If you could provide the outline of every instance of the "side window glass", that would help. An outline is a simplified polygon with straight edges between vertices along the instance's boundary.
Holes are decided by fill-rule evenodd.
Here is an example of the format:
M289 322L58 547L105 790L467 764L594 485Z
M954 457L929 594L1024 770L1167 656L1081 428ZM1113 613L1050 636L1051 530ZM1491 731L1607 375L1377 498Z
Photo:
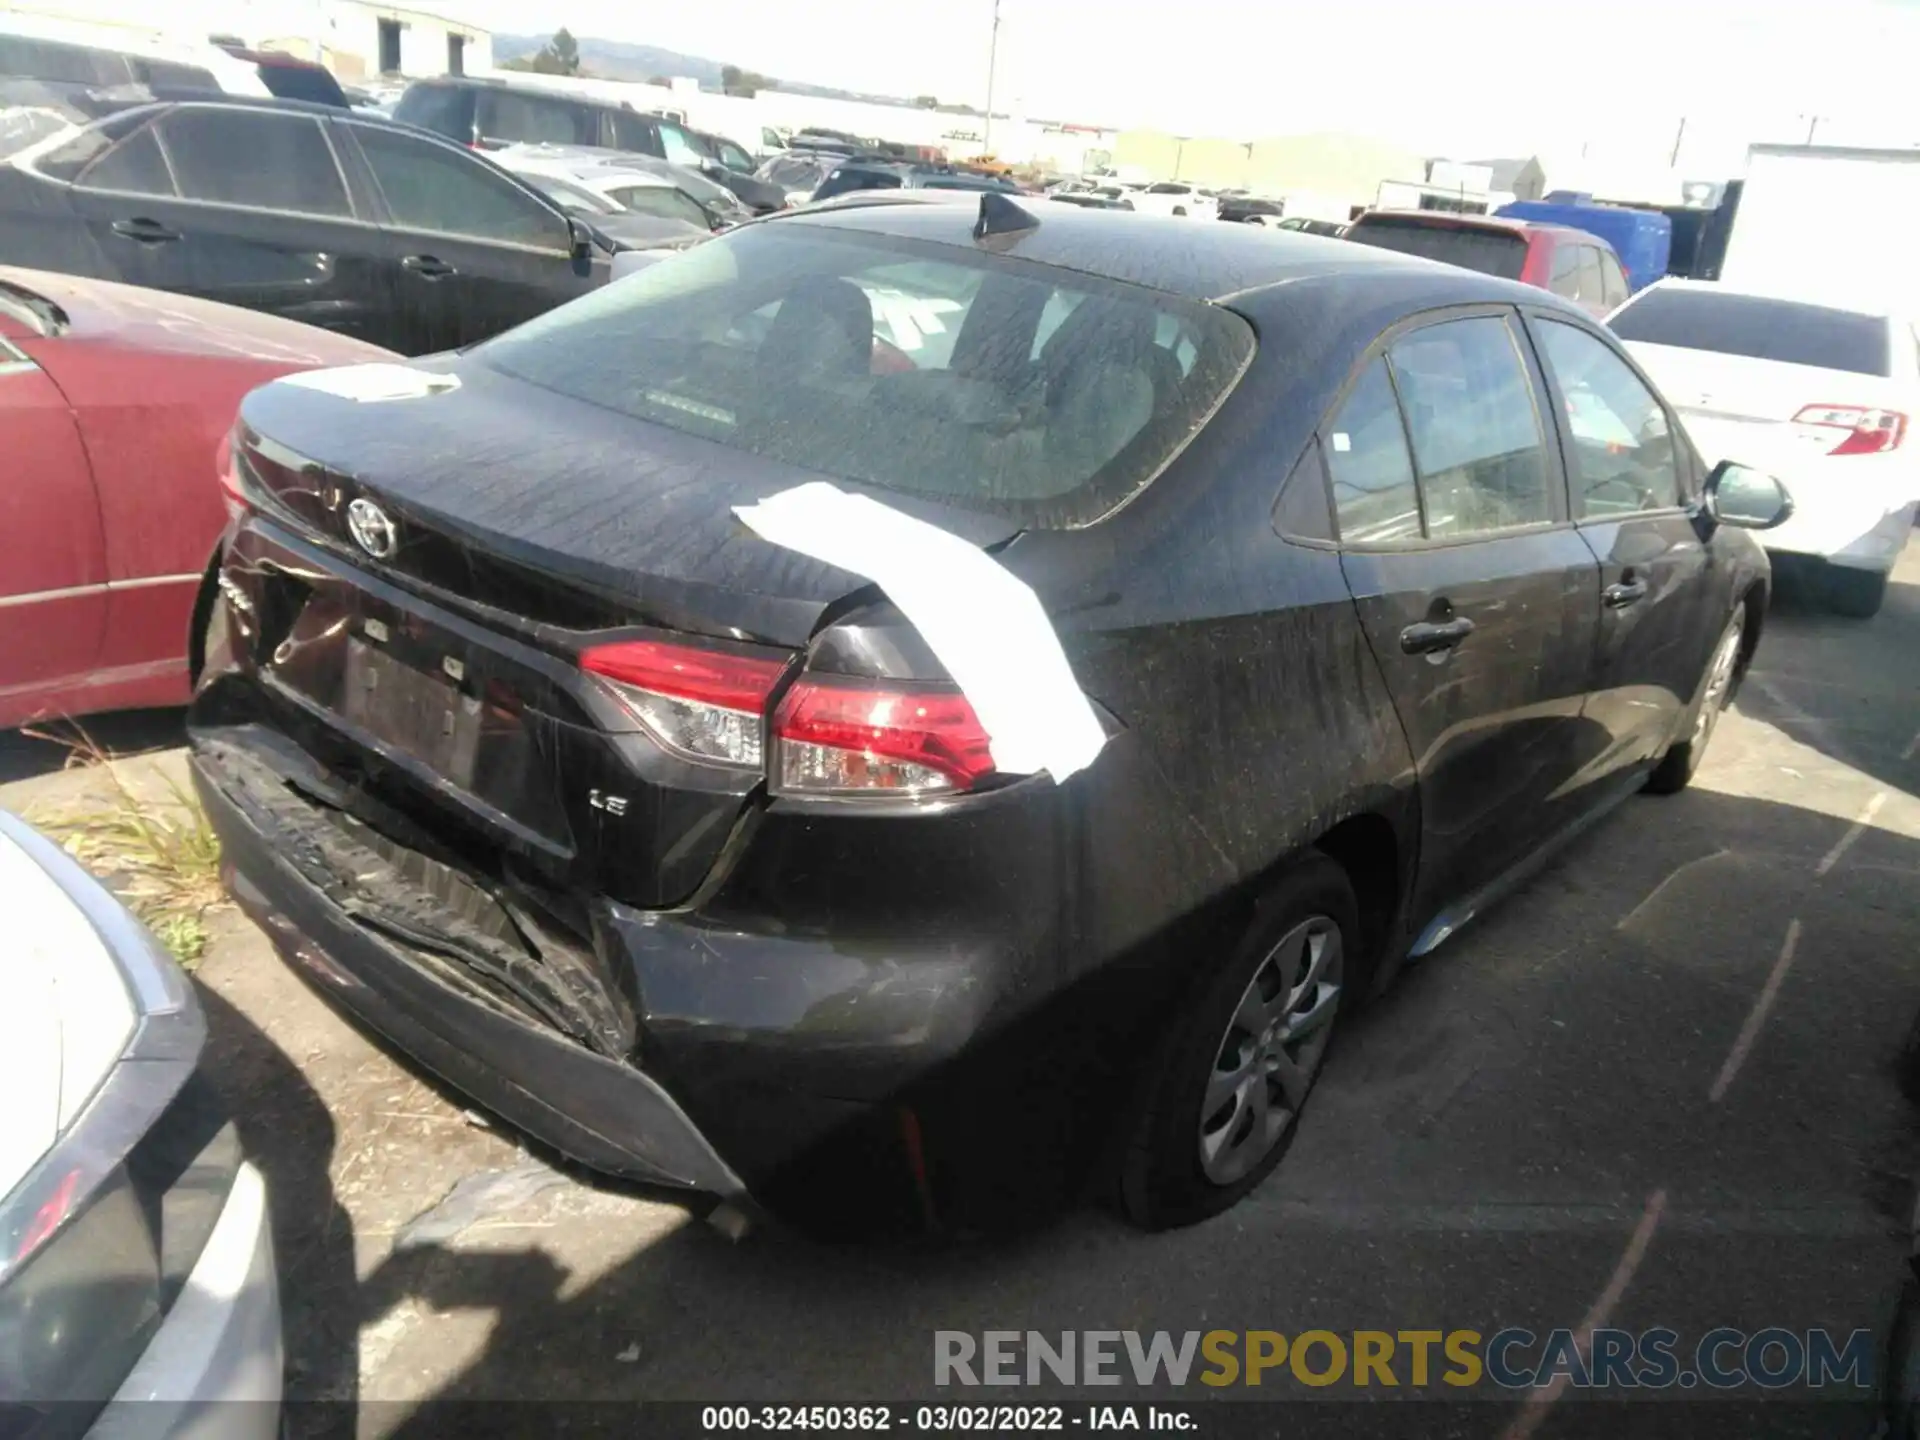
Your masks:
M1584 246L1580 250L1581 261L1580 266L1578 300L1596 306L1604 306L1605 299L1601 265L1601 253L1597 248Z
M1538 327L1544 356L1563 394L1574 456L1572 487L1574 511L1578 518L1596 518L1675 506L1682 503L1677 451L1664 408L1627 365L1602 341L1572 326L1543 320Z
M1601 257L1604 291L1604 303L1609 311L1623 304L1630 294L1623 270L1613 256L1603 253Z
M1323 448L1341 540L1358 544L1383 544L1420 538L1422 531L1419 498L1405 430L1384 359L1377 359L1369 364L1325 430Z
M394 131L359 125L354 130L397 227L568 251L571 237L562 218L463 152Z
M661 121L658 125L658 131L665 158L673 163L697 167L703 163L705 157L678 126Z
M1487 316L1443 323L1415 331L1391 348L1392 369L1405 412L1431 538L1461 537L1551 521L1549 470L1531 383L1509 325L1501 317Z
M1580 247L1563 242L1555 243L1548 288L1552 292L1570 300L1578 297Z
M82 188L113 190L152 196L172 196L175 192L173 180L152 126L148 126L114 147L80 173L76 181Z
M206 68L130 56L130 64L136 83L175 89L207 91L218 93L222 88Z
M483 138L513 142L598 145L596 114L590 109L562 99L528 95L519 92L483 90L479 94L479 128Z
M188 107L169 112L156 125L172 163L182 197L208 202L329 217L352 216L342 177L320 125L312 119L290 115Z
M659 157L664 154L657 129L654 123L630 111L615 109L603 112L603 118L610 127L612 148Z

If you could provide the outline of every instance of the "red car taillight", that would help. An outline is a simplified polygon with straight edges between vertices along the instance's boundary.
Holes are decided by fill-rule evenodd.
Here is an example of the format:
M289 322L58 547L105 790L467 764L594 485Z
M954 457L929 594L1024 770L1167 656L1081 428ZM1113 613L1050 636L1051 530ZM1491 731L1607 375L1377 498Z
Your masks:
M768 703L787 665L782 661L658 641L627 641L589 648L579 659L664 748L687 759L744 770L770 769L773 786L779 793L873 797L966 792L995 770L987 734L969 702L957 691L902 688L863 679L804 675L786 691L771 719L774 755L769 768L762 740Z
M888 793L964 792L995 770L987 735L966 698L957 692L907 690L878 686L866 681L804 677L785 695L772 722L775 739L774 787L783 793L881 796Z
M1794 423L1822 426L1849 432L1829 451L1829 455L1871 454L1889 452L1901 445L1907 426L1907 416L1899 412L1869 407L1823 404L1804 406L1794 417Z
M238 457L230 432L222 438L216 453L216 472L223 499L230 519L237 519L250 507L238 471Z
M697 761L743 769L761 769L764 761L762 734L766 705L786 665L781 661L653 641L628 641L590 648L580 655L581 668L601 678L626 709L669 751Z

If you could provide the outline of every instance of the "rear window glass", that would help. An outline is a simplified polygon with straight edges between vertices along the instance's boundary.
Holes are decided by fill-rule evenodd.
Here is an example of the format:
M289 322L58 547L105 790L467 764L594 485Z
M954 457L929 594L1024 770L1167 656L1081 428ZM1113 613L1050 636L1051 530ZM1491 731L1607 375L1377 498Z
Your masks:
M1519 280L1526 260L1526 242L1518 235L1495 231L1425 223L1414 217L1364 216L1346 231L1348 240L1455 265L1508 280Z
M813 199L825 199L840 194L863 190L897 189L902 187L902 178L898 173L842 167L831 174L818 186Z
M393 111L394 119L418 126L466 143L472 140L472 91L459 86L422 84L414 84L407 89Z
M1622 340L1722 353L1877 376L1890 375L1889 325L1880 317L1798 302L1705 289L1661 288L1647 291L1608 320L1611 327Z
M1094 521L1145 485L1199 428L1240 374L1254 347L1251 329L1235 315L1168 294L1002 257L791 222L733 231L487 342L478 357L507 374L607 409L829 475L1009 516L1025 526L1061 528ZM1054 327L1037 345L1044 316Z

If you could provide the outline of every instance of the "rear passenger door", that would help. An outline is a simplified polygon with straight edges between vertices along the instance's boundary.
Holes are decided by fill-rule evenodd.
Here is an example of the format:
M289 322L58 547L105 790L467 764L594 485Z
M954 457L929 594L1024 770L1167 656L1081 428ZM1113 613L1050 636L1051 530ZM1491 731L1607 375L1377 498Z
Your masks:
M1600 564L1601 610L1596 679L1585 713L1606 735L1605 751L1593 767L1594 779L1659 759L1687 707L1731 608L1731 585L1715 583L1712 555L1695 528L1696 462L1674 417L1613 344L1584 326L1533 311L1527 317L1560 422L1574 523Z
M351 137L383 208L383 244L399 272L396 302L399 335L390 344L408 354L426 354L476 343L582 294L607 278L606 260L598 256L589 264L574 262L572 232L564 213L489 164L458 147L424 135L348 121L336 123L336 133Z
M182 104L114 147L78 175L73 204L122 279L252 309L385 344L391 306L380 234L355 209L323 124L311 116L248 107Z
M1422 847L1416 904L1422 916L1458 906L1578 815L1575 782L1593 749L1580 718L1591 679L1598 610L1598 569L1593 555L1568 522L1560 460L1516 317L1502 307L1429 317L1391 336L1359 374L1322 431L1348 586L1410 743L1421 787Z

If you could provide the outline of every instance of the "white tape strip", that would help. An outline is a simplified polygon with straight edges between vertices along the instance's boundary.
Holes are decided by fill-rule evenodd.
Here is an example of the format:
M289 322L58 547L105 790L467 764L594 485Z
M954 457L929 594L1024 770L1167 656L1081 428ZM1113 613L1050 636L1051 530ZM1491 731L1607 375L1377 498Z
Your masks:
M879 586L920 633L965 695L988 735L996 768L1011 774L1049 773L1057 783L1090 764L1105 741L1101 724L1075 679L1050 621L1032 589L972 543L867 497L845 493L827 483L812 481L733 512L764 539L865 577Z
M421 398L457 389L460 385L459 377L422 371L404 365L377 362L360 365L311 370L282 376L275 383L313 390L358 402L375 402Z

